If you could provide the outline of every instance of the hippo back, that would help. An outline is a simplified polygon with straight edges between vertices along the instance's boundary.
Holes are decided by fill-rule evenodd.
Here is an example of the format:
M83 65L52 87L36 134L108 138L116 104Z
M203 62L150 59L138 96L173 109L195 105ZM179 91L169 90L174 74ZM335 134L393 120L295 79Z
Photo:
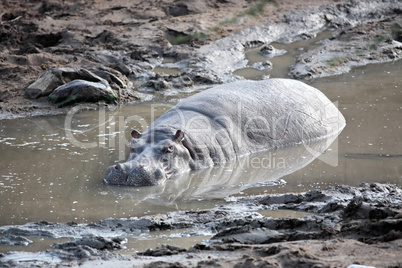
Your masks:
M183 100L156 120L150 127L149 131L154 131L160 128L172 128L172 133L179 128L185 133L185 145L190 151L194 160L198 161L200 168L231 160L237 157L259 151L268 150L310 142L325 138L339 133L345 126L345 119L334 104L321 92L317 89L295 80L283 79L270 79L261 81L238 81L223 85L216 86Z

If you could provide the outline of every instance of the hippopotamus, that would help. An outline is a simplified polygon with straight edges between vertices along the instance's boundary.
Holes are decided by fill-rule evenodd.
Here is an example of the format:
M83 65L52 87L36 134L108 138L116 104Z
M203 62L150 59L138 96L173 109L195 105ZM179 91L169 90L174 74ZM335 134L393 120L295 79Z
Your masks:
M317 89L297 80L285 79L268 79L259 81L242 80L216 86L182 100L175 106L167 111L156 120L142 133L136 130L131 131L130 153L126 162L108 167L104 181L109 184L133 186L150 186L162 184L167 180L181 173L196 169L201 169L224 163L243 156L262 151L303 144L326 138L339 133L346 125L345 119L336 106L321 92Z

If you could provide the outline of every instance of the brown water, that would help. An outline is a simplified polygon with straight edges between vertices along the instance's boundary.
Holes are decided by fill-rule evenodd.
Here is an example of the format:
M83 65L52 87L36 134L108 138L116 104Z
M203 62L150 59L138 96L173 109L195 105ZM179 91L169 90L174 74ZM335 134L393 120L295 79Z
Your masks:
M177 60L173 58L163 58L161 65L157 66L153 69L153 72L161 74L174 75L179 74L183 71L181 69L177 68L170 68L166 66L166 64L175 63L176 63Z
M319 147L325 153L314 160L300 148L292 148L260 155L275 169L260 169L234 162L224 166L201 171L195 171L171 181L162 186L137 188L108 186L103 181L107 166L125 160L128 154L126 144L131 128L142 129L177 102L176 96L130 106L118 107L113 111L98 111L76 112L72 110L68 116L52 116L0 121L0 225L17 224L42 220L64 222L90 222L111 217L125 217L140 216L178 210L201 210L225 203L225 196L260 194L270 192L298 192L313 189L322 189L329 185L340 184L357 185L363 182L391 182L402 186L402 61L393 63L373 65L356 69L349 74L307 82L323 91L332 101L336 102L347 121L347 126L329 148ZM277 161L286 158L288 169L281 169ZM160 243L159 236L155 236L151 243ZM203 238L189 237L189 243ZM180 238L178 243L184 243L185 238Z
M305 191L312 188L324 188L329 184L337 184L342 183L356 186L363 182L390 182L402 185L402 62L400 61L391 63L370 65L354 69L348 74L327 78L322 78L305 82L321 90L331 101L336 102L347 121L347 126L338 138L338 164L334 167L318 159L314 161L307 167L284 177L288 184L278 187L268 187L265 191L274 192ZM247 79L261 80L265 77L276 78L288 78L288 67L295 63L295 58L305 51L320 46L320 41L331 36L336 33L329 31L322 31L314 39L298 41L290 44L271 43L277 49L286 49L286 54L269 59L260 54L260 47L247 50L245 54L249 66L257 62L262 62L269 60L273 63L273 69L260 71L249 67L238 70L234 73ZM253 188L245 191L245 194L259 193L261 189Z
M302 40L294 42L289 44L283 44L274 42L270 44L276 49L282 49L287 51L284 55L278 56L272 58L268 58L259 53L262 47L262 46L249 49L245 52L245 57L248 61L247 65L248 67L236 70L233 74L243 77L247 79L258 80L264 79L264 77L277 78L288 78L289 66L293 65L297 56L303 53L308 50L314 49L320 45L319 41L323 40L330 37L335 34L335 32L329 31L321 31L315 38L306 40ZM268 61L269 60L273 65L272 70L258 70L250 67L255 63Z
M166 188L160 187L128 188L107 186L103 181L106 167L114 163L124 161L127 156L127 148L125 144L129 139L129 130L133 127L140 129L146 127L155 118L174 104L167 101L163 103L143 103L132 106L119 107L114 111L71 113L71 126L66 116L41 117L0 121L0 147L1 153L0 172L0 225L11 224L22 224L27 222L44 220L65 222L70 221L85 222L112 217L126 217L160 213L180 209L200 209L209 208L224 202L221 195L217 198L198 194L195 200L186 200L176 197L171 203L157 199ZM362 182L382 181L396 183L402 186L402 122L401 118L402 102L402 79L401 72L402 62L361 67L348 74L332 78L318 79L310 84L322 90L332 101L337 101L339 106L347 121L347 125L335 143L338 165L317 159L307 166L291 174L282 174L286 184L272 187L254 187L248 190L240 189L243 194L257 194L269 191L303 191L313 188L322 188L329 184L341 184L357 185ZM201 171L203 177L212 171Z
M390 182L402 186L402 61L399 62L366 66L355 69L348 74L327 78L317 79L308 83L319 89L331 100L337 103L340 110L346 119L347 125L338 138L338 153L337 166L329 165L319 159L315 160L306 167L282 178L288 183L276 189L272 187L265 189L270 192L304 191L314 188L325 189L326 185L345 184L356 186L364 182ZM261 189L248 189L244 194L258 193Z
M140 130L146 127L151 121L152 116L157 117L172 105L145 103L129 107L121 107L115 111L109 112L104 111L75 113L65 116L41 117L0 122L1 130L0 148L2 152L0 165L2 173L0 185L1 197L0 212L2 216L0 224L21 224L32 221L42 220L64 222L72 221L81 222L89 222L110 217L129 217L160 213L181 209L191 210L210 208L225 202L223 198L241 191L259 183L277 181L283 176L303 167L314 159L314 155L307 153L304 146L257 154L234 161L218 167L184 174L160 186L150 187L128 187L108 186L103 181L107 166L119 162L125 161L128 155L126 144L129 140L130 126ZM333 140L308 145L318 151L324 151ZM250 164L251 156L254 162L263 164Z
M180 74L182 72L181 69L177 68L170 68L158 66L153 69L153 72L157 73L161 73L171 75Z

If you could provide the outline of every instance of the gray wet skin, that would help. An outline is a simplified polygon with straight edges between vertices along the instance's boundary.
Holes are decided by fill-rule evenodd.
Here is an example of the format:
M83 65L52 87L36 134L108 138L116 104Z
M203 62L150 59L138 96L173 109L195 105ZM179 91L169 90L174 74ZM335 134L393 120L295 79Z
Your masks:
M143 134L133 129L130 156L126 162L111 166L107 170L105 182L109 184L136 186L145 186L158 185L175 175L194 169L201 169L229 161L238 157L256 152L276 149L282 147L303 144L338 134L346 125L345 119L334 104L320 91L299 81L287 79L269 79L261 81L238 81L223 85L216 86L183 100L152 123Z

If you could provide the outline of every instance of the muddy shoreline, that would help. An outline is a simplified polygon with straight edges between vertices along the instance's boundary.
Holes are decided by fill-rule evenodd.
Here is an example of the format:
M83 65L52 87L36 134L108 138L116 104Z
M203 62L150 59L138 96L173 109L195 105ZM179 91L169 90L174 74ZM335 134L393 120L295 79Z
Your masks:
M402 244L402 190L392 184L366 183L358 187L342 186L332 186L324 190L313 190L305 193L269 195L232 198L230 202L210 210L188 211L176 211L165 214L126 219L116 219L112 218L88 224L40 222L0 227L3 241L8 239L10 243L29 240L29 237L67 237L72 239L68 242L51 244L51 248L43 252L30 253L10 252L2 255L2 266L7 267L38 265L56 266L60 264L67 265L101 265L106 266L117 261L121 267L127 267L134 264L138 267L166 267L170 265L181 267L193 267L207 265L214 267L250 267L250 265L263 265L271 267L346 267L353 264L359 264L378 267L400 267L402 260L399 254ZM183 230L183 234L195 236L211 233L211 238L188 249L166 245L133 254L121 254L114 251L123 249L125 242L135 234L156 232L165 230ZM300 218L275 218L264 216L262 212L277 209L297 211L311 214ZM203 231L187 233L184 228L196 228Z
M402 6L400 1L247 1L210 1L174 2L169 0L140 2L121 0L110 2L91 0L78 4L73 1L32 1L25 3L3 1L3 9L0 18L0 120L41 115L66 114L73 106L59 107L49 101L48 95L27 98L27 88L44 73L66 67L83 68L106 80L116 96L118 106L162 97L168 94L179 96L187 91L244 78L233 74L239 70L249 67L244 53L251 49L260 48L267 59L257 63L252 68L263 70L275 69L270 60L286 52L269 45L274 42L283 44L315 38L322 31L334 32L313 49L300 52L284 77L310 80L344 73L357 66L401 60L402 56ZM299 194L268 195L244 198L236 197L226 204L209 210L171 212L164 214L126 219L111 218L88 224L47 222L40 222L0 227L0 243L21 246L30 245L32 238L67 238L68 242L56 242L46 250L34 253L12 250L0 254L0 267L65 266L81 266L86 267L116 265L123 267L278 267L348 267L351 263L379 267L401 267L402 229L402 190L395 185L372 183L358 187L334 186L322 191L315 190ZM176 230L181 236L208 237L207 241L185 248L166 245L136 253L124 254L124 243L135 234L147 234L164 230ZM312 214L301 218L269 218L261 212L280 209ZM92 109L110 105L102 102L86 107ZM196 228L197 231L180 231L184 228Z
M107 3L93 0L80 4L67 1L64 5L54 2L4 3L4 9L1 15L0 68L0 120L39 115L66 114L71 106L59 109L60 104L48 102L54 87L41 94L29 90L29 86L43 74L64 67L83 68L105 79L119 104L136 102L169 93L178 95L182 92L195 87L203 87L244 78L233 74L238 70L248 67L245 52L252 47L261 47L262 54L266 55L266 61L257 63L253 68L259 69L274 68L268 59L281 55L269 44L273 42L286 43L313 38L324 30L334 31L332 36L320 41L321 45L310 51L301 51L285 77L300 79L311 79L344 73L357 66L399 60L402 56L402 30L401 5L399 1L305 1L295 3L291 1L197 1L191 3L164 1L149 1L145 3L121 0ZM103 98L91 99L92 91L80 98L104 102ZM175 72L169 74L162 71L164 67ZM68 82L64 80L56 86ZM76 104L80 100L68 104Z

